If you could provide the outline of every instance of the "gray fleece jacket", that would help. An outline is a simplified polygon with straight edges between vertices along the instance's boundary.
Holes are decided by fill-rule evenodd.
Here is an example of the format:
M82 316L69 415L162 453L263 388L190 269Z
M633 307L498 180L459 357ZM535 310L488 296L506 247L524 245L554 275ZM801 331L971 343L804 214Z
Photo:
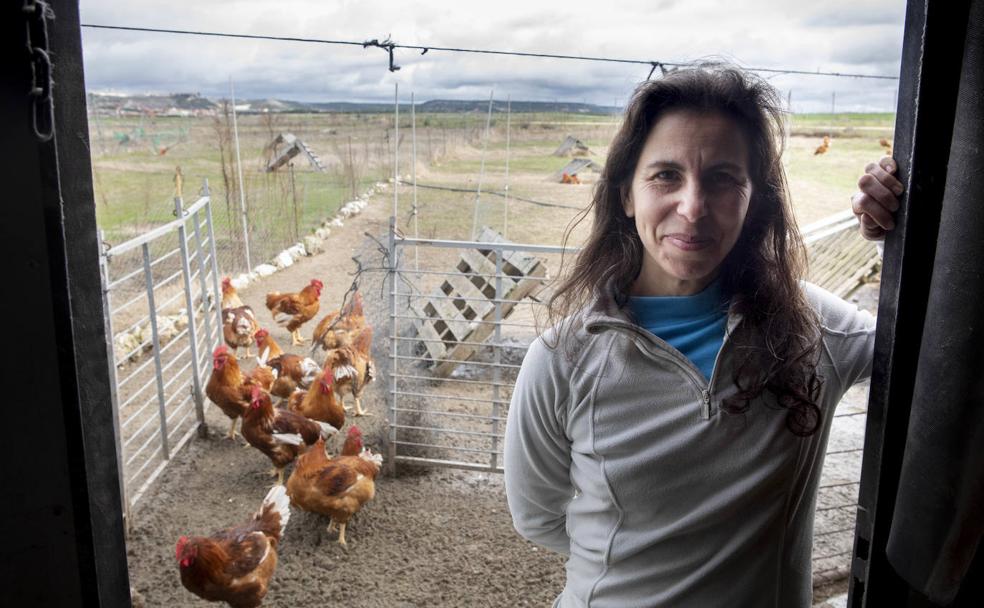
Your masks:
M816 494L834 409L848 387L870 375L875 317L806 282L802 289L822 321L822 349L820 362L822 425L816 434L803 439L786 430L784 411L767 392L742 415L720 411L721 401L735 393L732 375L736 354L726 334L709 383L685 356L617 311L591 310L581 331L586 343L573 365L560 349L550 350L540 337L531 345L518 376L508 416L504 459L507 496L515 527L524 538L568 556L566 585L555 607L756 607L797 608L811 606L811 555ZM740 320L730 314L728 335Z

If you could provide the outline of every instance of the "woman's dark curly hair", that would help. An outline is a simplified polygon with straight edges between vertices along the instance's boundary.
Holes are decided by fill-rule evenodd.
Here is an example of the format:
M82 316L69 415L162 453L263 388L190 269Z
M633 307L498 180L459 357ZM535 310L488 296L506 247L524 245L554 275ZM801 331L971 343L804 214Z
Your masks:
M819 323L798 282L806 267L805 249L791 210L788 187L781 160L785 137L784 117L778 92L762 79L734 67L715 63L676 71L638 86L625 113L624 121L609 148L609 153L591 203L566 231L565 245L577 224L593 211L593 224L587 241L548 302L548 326L553 326L566 319L556 340L565 342L572 357L579 347L572 334L580 325L578 312L600 299L605 306L625 307L629 290L641 270L644 249L632 219L626 216L622 201L628 193L639 156L653 126L668 111L682 109L726 116L742 129L749 143L750 173L753 186L748 211L740 237L722 265L720 275L724 292L730 295L732 311L742 316L729 338L735 348L734 382L739 390L721 406L730 413L746 412L752 400L769 391L779 406L787 410L786 425L795 435L810 436L819 428L820 412L817 404L821 383L816 371L820 347Z

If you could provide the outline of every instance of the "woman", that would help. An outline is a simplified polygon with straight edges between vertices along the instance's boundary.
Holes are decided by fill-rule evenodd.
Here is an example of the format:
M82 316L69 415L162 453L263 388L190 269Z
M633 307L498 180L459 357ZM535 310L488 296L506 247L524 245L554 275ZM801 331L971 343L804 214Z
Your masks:
M811 604L811 541L817 488L833 410L847 388L870 375L875 319L819 288L799 281L806 256L793 219L781 161L782 115L776 91L756 77L723 65L677 71L637 89L611 147L593 202L594 226L569 275L549 302L554 325L531 345L517 380L507 423L505 465L508 503L517 529L527 539L567 556L567 584L554 606L800 607ZM888 230L901 186L882 165L871 165L854 205L869 238Z

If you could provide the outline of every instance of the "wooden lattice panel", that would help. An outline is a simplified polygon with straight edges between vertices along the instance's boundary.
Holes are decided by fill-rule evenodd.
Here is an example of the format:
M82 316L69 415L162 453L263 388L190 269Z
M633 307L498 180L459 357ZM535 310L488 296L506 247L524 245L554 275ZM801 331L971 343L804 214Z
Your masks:
M419 318L414 323L430 358L435 361L433 372L436 376L447 377L461 361L467 360L481 343L494 332L496 312L496 249L468 249L462 251L454 270L430 298L415 301L410 306ZM500 304L501 319L507 318L512 312L517 302L542 288L541 278L546 276L546 266L542 260L518 251L503 251ZM477 240L481 242L507 242L500 234L488 228L484 228Z

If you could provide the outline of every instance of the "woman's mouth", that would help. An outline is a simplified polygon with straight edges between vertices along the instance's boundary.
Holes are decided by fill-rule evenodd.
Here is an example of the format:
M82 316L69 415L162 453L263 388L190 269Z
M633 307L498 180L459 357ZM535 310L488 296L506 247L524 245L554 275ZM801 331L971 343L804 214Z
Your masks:
M668 242L678 249L685 251L697 251L708 247L713 243L713 239L696 235L690 235L682 233L671 233L663 236L663 240Z

